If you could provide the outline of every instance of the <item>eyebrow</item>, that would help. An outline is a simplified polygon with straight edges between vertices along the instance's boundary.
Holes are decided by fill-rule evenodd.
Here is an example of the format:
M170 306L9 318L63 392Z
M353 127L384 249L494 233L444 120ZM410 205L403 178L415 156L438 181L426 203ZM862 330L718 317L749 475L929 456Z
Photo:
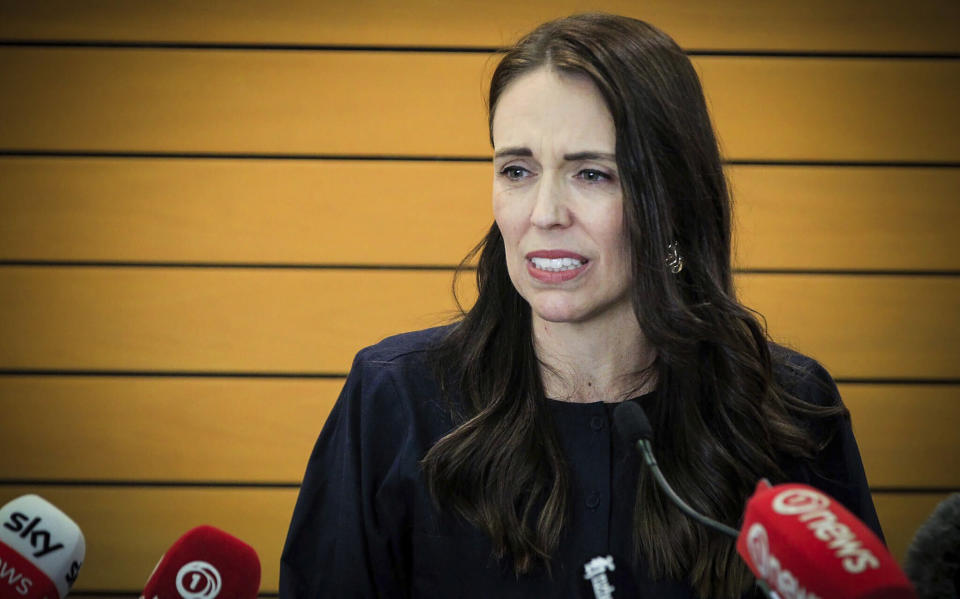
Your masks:
M581 152L571 153L563 155L564 160L568 161L591 160L606 160L615 161L615 155L611 153L598 152L594 151L585 151ZM510 147L496 152L494 156L496 158L507 156L513 156L530 157L533 155L531 149L524 147Z
M615 155L610 153L587 151L574 153L564 155L564 159L568 161L591 160L606 160L615 161Z
M511 147L496 152L494 156L495 158L499 158L505 156L516 156L531 157L533 152L528 148L522 147Z

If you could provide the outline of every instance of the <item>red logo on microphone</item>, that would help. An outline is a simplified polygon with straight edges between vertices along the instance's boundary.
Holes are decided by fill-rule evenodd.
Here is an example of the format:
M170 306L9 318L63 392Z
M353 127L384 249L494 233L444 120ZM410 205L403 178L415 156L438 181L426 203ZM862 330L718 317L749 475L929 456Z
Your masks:
M213 599L219 594L222 584L220 574L214 566L204 561L193 561L184 565L179 571L176 578L176 586L178 591L183 599Z

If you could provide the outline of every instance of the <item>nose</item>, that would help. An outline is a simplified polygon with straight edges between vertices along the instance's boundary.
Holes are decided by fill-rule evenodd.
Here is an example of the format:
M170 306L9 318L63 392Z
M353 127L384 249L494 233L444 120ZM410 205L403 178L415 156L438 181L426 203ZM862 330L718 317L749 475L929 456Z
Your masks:
M532 211L530 217L530 221L533 226L543 229L562 228L569 226L572 220L564 187L552 177L544 176L538 182Z

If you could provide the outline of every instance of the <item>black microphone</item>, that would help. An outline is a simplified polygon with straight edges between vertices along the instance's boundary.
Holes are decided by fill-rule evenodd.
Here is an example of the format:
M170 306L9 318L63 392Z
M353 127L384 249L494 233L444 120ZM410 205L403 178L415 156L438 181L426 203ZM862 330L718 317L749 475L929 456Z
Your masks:
M617 406L614 411L614 424L621 437L630 444L635 444L637 448L642 454L660 488L678 508L693 519L709 527L735 539L739 538L739 531L724 524L699 513L682 500L669 485L658 465L652 450L653 430L643 409L640 405L630 401L624 401Z
M639 598L639 591L630 569L630 563L617 556L609 554L595 557L585 562L581 570L577 571L575 575L578 581L580 599L634 599Z
M949 598L960 597L960 493L954 493L940 503L927 520L918 530L908 549L904 565L905 573L914 586L919 599Z
M740 537L739 531L696 511L678 496L666 480L656 460L652 450L653 430L642 406L630 401L623 401L615 408L613 417L615 427L620 435L627 443L635 445L649 467L659 487L678 508L694 520L710 528L736 539ZM765 597L775 597L767 583L759 577L755 583Z

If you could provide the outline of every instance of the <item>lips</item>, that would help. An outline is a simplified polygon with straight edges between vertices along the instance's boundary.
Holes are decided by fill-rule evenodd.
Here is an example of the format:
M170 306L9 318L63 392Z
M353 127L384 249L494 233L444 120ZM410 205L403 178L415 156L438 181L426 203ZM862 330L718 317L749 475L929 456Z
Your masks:
M527 254L526 257L528 273L535 279L544 283L562 283L576 278L588 268L589 260L585 257L577 253L564 250L538 250Z
M534 258L557 259L568 258L577 260L583 263L588 262L587 258L576 253L564 250L539 250L529 253L525 256L527 260Z

